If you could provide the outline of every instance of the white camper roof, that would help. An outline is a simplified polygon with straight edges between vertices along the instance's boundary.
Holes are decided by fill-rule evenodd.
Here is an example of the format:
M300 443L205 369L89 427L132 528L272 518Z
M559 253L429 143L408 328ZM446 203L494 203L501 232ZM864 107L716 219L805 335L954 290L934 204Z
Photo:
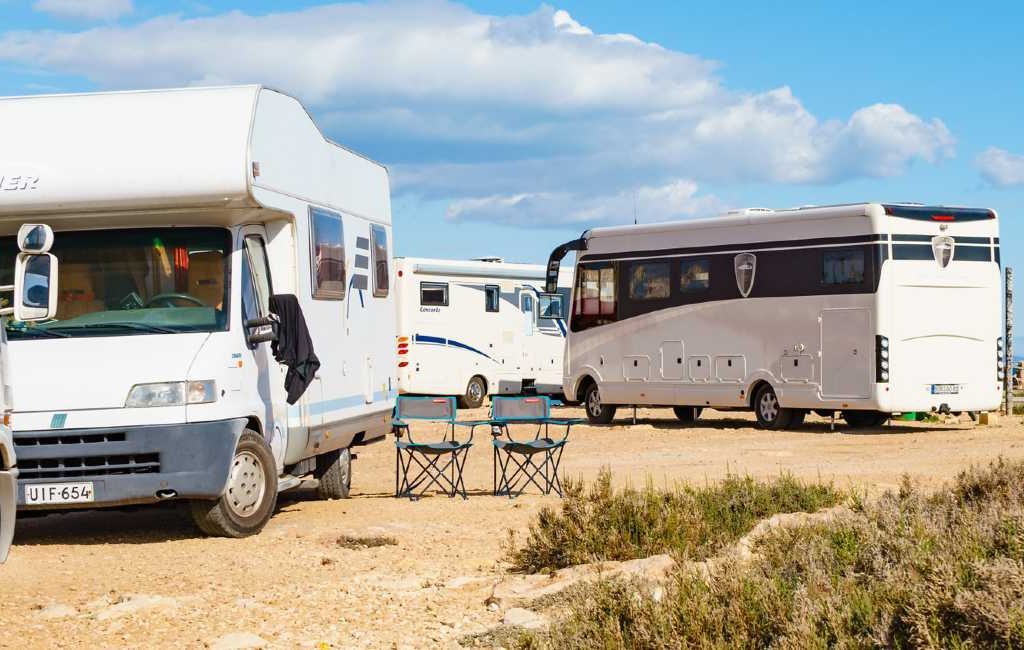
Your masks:
M477 259L473 260L458 260L402 257L396 258L400 267L410 273L426 275L529 280L543 281L545 277L545 266L541 265L481 261ZM567 269L570 276L573 270Z
M390 222L387 169L326 139L297 99L257 85L0 98L0 123L8 125L0 150L0 218L55 213L86 213L157 209L259 207L252 188L272 190L386 223Z

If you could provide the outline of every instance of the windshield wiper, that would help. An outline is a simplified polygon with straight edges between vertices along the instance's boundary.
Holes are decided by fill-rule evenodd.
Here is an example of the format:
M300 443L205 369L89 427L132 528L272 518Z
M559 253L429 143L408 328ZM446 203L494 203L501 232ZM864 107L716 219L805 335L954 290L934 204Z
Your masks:
M39 336L46 336L56 338L67 338L71 336L65 333L53 330L49 328L45 329L37 327L30 327L32 328L16 329L8 329L8 334Z
M96 323L76 325L71 325L59 326L64 330L83 329L122 328L151 333L178 333L178 330L145 323L125 322L117 322L113 323ZM64 336L69 336L65 333Z

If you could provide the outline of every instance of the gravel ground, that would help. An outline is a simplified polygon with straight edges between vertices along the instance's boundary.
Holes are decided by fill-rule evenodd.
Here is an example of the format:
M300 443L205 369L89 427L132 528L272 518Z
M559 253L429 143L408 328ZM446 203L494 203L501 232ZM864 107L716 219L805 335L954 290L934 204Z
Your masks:
M502 613L488 610L484 602L502 571L502 556L510 529L521 534L540 506L557 504L557 498L527 495L515 500L490 496L492 455L483 429L465 467L469 500L429 497L416 502L394 498L394 449L390 441L362 449L354 465L353 499L323 503L302 490L282 496L277 513L261 535L243 540L203 538L192 528L185 510L172 504L129 511L98 511L22 519L9 562L0 569L2 647L458 647L457 639L498 625ZM749 414L709 412L697 427L679 428L669 410L640 410L637 425L621 419L612 427L575 426L563 460L564 475L592 478L602 466L610 466L617 481L670 483L714 481L730 472L765 477L786 471L810 480L822 479L875 493L898 484L903 473L928 486L936 486L964 467L998 457L1024 458L1024 427L1017 418L993 426L975 427L969 422L896 425L874 433L852 432L839 424L832 433L826 421L812 416L799 432L757 431ZM380 546L349 548L337 542L341 536L393 538ZM484 409L461 414L467 419L485 416ZM564 409L559 415L580 415L578 410Z

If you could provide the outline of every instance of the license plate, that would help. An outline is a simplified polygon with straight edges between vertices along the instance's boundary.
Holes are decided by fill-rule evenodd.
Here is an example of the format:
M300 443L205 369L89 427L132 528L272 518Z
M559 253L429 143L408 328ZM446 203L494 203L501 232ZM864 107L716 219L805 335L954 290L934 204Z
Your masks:
M80 503L93 502L95 499L94 486L93 482L25 484L24 501L26 505L47 504Z
M931 394L937 395L942 394L959 394L959 384L933 384L931 387Z

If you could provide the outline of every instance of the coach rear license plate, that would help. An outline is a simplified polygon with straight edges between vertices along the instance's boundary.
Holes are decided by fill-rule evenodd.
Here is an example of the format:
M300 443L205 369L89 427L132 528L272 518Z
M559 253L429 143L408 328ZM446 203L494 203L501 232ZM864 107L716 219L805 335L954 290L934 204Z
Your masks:
M936 395L940 395L959 394L959 384L931 384L931 394Z
M95 498L93 482L67 482L59 483L25 484L24 501L25 505L80 503L94 502Z

